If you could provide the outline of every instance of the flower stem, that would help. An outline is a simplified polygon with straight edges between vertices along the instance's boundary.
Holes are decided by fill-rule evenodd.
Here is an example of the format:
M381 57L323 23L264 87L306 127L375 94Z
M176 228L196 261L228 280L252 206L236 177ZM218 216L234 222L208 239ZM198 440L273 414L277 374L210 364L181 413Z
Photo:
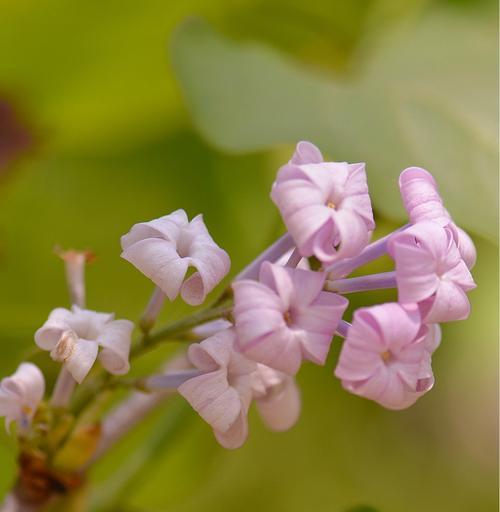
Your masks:
M325 282L324 288L326 291L344 294L365 291L383 289L393 288L397 287L396 276L396 272L392 271L388 272L352 278L333 280L329 280Z
M76 382L68 370L63 365L56 380L56 381L50 403L54 407L67 407L76 384Z
M278 259L295 245L290 233L286 233L263 252L235 277L234 281L245 279L257 279L259 274L261 264L266 261L270 261L274 262Z
M375 260L387 253L387 243L390 237L395 233L403 230L409 226L405 225L391 233L379 239L365 247L361 253L357 256L339 261L332 264L326 269L331 279L341 278L348 275L358 268L370 262Z
M138 357L147 351L153 348L163 341L175 339L179 336L190 330L191 328L211 320L219 318L228 318L231 313L232 305L226 304L213 308L202 310L178 321L170 324L158 330L151 335L144 336L140 342L131 350L130 358Z
M145 310L139 322L139 325L143 333L148 333L154 325L161 310L165 302L166 296L163 292L159 287L155 287L155 289Z
M336 330L336 334L346 339L348 331L351 326L351 325L348 321L341 320L338 325Z
M300 262L302 258L302 257L298 249L299 248L295 248L287 261L285 266L291 268L296 268L297 266Z
M149 390L162 389L175 389L188 380L192 378L200 376L202 372L196 369L188 369L188 370L172 372L163 374L153 375L142 381L145 388Z

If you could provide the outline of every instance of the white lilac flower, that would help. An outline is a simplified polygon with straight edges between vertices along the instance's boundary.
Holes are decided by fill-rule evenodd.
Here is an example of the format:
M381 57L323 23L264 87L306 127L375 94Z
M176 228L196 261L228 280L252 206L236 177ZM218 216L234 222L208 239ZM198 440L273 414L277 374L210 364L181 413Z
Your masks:
M106 370L113 374L120 375L129 372L129 354L131 342L131 334L134 327L133 323L127 320L115 320L113 313L101 313L73 306L71 310L60 308L54 309L43 326L35 332L35 342L42 349L51 351L51 356L54 360L62 362L77 382L81 383L89 372L97 357Z
M230 259L227 253L216 244L208 231L200 214L189 222L185 210L179 210L155 220L134 225L129 232L121 238L122 256L155 283L171 301L180 293L184 301L191 305L200 305L205 299L206 295L216 287L229 271ZM189 267L193 267L196 271L186 278Z
M45 391L45 383L43 375L37 366L31 363L21 363L14 374L1 380L0 385L0 415L5 417L7 431L12 422L17 422L22 430L27 428L32 419L43 396Z

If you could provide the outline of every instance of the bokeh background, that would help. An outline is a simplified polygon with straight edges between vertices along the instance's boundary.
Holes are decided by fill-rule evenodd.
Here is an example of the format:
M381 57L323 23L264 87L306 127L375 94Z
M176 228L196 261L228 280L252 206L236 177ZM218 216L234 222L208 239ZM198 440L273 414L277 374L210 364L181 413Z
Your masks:
M472 234L479 250L474 274L478 287L471 295L473 313L468 321L444 326L443 342L434 359L436 388L407 411L391 412L344 392L332 373L340 344L337 339L325 369L305 364L298 378L303 393L303 412L297 427L284 434L269 433L252 412L250 441L233 453L217 446L208 427L176 398L152 416L92 471L91 510L142 511L267 511L492 512L498 509L497 422L498 311L497 2L478 0L190 0L176 1L88 0L0 0L0 374L10 374L22 358L31 357L53 381L57 368L46 355L33 353L33 333L53 307L67 304L62 265L53 254L54 245L93 249L98 258L88 272L88 304L93 309L116 312L119 317L137 318L152 290L149 282L119 257L119 238L135 222L150 219L182 207L191 215L202 212L214 237L233 257L233 275L284 230L268 194L278 166L288 159L297 140L311 139L332 159L365 162L380 236L405 221L397 188L397 173L409 165L426 166L436 177L447 205L456 221ZM0 432L0 497L10 487L15 473L15 442ZM164 347L137 363L137 375L158 364L176 347ZM373 293L351 299L354 306L394 299L393 292ZM186 314L187 307L174 302L161 315L164 321ZM381 261L367 270L388 270L389 261Z

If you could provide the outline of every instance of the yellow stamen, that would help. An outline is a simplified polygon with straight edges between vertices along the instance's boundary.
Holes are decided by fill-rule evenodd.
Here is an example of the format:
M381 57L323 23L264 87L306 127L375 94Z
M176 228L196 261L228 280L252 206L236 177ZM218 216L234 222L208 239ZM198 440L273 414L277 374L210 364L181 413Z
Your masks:
M391 359L391 355L390 351L387 350L380 354L384 362L386 362L390 360Z
M23 406L22 409L23 414L27 415L31 414L32 410L29 406Z
M286 311L283 315L283 317L287 325L290 325L291 323L291 316L289 311Z
M332 209L335 209L336 207L335 203L333 201L329 201L327 204L327 208L328 207Z

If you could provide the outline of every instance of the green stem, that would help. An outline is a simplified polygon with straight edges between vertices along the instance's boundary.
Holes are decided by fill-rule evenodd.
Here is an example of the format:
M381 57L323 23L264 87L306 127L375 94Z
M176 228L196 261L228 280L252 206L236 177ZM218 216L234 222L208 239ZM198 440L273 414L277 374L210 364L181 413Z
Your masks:
M220 318L228 317L232 309L232 305L225 304L214 308L203 310L164 327L158 330L151 335L144 336L140 342L131 350L130 359L137 357L155 347L160 343L167 340L178 340L182 341L181 335L192 328L209 321ZM184 339L189 339L189 337Z

